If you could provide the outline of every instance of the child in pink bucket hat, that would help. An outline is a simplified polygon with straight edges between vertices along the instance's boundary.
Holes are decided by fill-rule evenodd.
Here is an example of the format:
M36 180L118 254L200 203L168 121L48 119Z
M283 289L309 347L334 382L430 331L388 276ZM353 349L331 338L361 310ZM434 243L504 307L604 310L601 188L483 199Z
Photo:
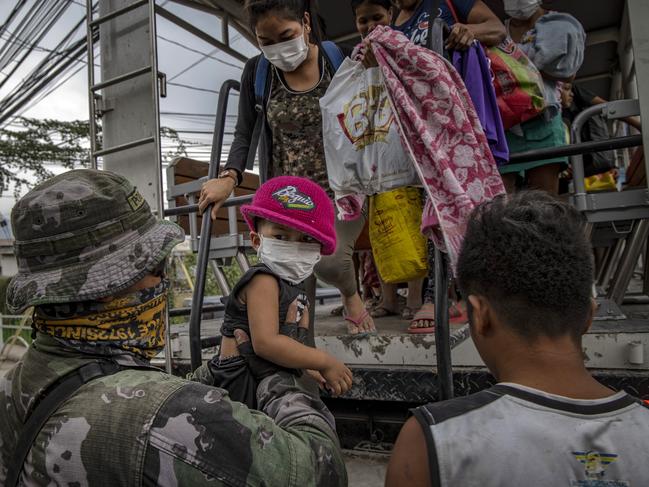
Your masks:
M335 395L343 394L351 387L352 374L344 364L327 353L307 346L302 343L309 325L309 304L303 285L304 281L313 274L313 269L321 256L334 253L336 246L333 205L324 190L318 185L304 178L289 176L281 176L269 180L258 189L251 204L242 207L241 211L250 229L252 246L256 249L260 262L247 271L234 288L226 304L225 315L221 330L222 340L220 356L213 358L209 365L217 386L227 389L233 399L256 409L256 384L244 361L236 352L235 330L242 330L249 335L256 355L288 369L306 370L309 375Z

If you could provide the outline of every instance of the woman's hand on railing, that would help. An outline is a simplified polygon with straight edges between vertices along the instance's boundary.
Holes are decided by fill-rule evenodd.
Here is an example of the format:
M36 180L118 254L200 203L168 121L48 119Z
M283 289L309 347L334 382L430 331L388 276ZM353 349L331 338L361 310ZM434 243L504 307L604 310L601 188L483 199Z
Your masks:
M234 179L230 177L223 177L209 180L203 184L200 194L198 205L199 205L199 214L202 214L210 204L214 204L211 210L211 216L212 220L216 219L218 211L227 198L231 195L235 185Z

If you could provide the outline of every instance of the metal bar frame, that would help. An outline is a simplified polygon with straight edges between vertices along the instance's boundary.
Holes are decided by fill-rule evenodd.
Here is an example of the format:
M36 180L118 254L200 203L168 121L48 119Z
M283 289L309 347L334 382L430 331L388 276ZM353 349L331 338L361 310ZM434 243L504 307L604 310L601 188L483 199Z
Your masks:
M209 259L212 226L211 211L212 205L210 205L203 214L198 256L197 260L195 289L192 298L192 309L189 323L191 370L197 369L202 363L201 330L201 323L207 267ZM212 151L208 171L208 179L212 179L217 177L220 167L228 102L231 90L240 91L240 82L232 80L227 80L222 85L218 99Z
M110 13L98 18L94 20L89 21L89 25L91 29L97 27L97 26L127 13L149 3L149 0L138 0L133 3L122 8L116 10ZM88 17L90 19L93 17Z
M640 255L649 236L649 220L644 219L636 222L633 230L627 241L619 263L607 294L607 297L619 305L621 305L633 275L633 271Z
M436 247L434 252L435 306L435 339L438 388L438 400L446 400L453 398L453 381L450 334L448 293L449 289L448 261L446 255ZM441 0L435 0L430 4L429 18L435 22L429 22L427 47L441 55L444 53L444 25L437 17L437 11Z
M87 33L86 31L87 53L88 87L95 85L94 60L94 48L93 29L91 25L92 17L92 6L93 0L86 0L86 9ZM90 164L92 169L97 169L97 161L95 154L97 148L96 133L96 116L95 95L93 91L88 89L90 120L89 126L90 138Z
M635 62L635 73L637 81L637 87L645 87L642 89L638 90L638 94L641 118L644 122L642 132L645 148L649 148L649 110L649 93L646 87L649 86L649 63L646 61L649 57L649 29L647 29L646 21L649 17L649 3L645 0L627 0L626 4L627 8L631 34L632 44ZM645 165L647 174L649 174L649 157L645 157Z
M249 41L251 44L256 45L256 38L250 31L246 24L236 17L229 5L225 4L223 0L219 0L219 7L212 7L205 5L199 4L193 1L185 0L170 0L174 3L211 14L221 18L225 16L229 16L229 23L234 27L236 31ZM240 5L237 10L241 10Z
M184 29L217 48L238 60L245 63L248 59L247 57L220 41L214 37L199 29L190 23L160 6L156 6L156 11L160 16Z
M453 398L454 393L453 388L453 379L450 340L449 308L448 295L449 282L448 267L448 261L446 254L442 253L439 249L435 248L435 261L434 265L435 275L435 340L437 367L437 372L439 391L438 400L445 400Z
M91 86L90 89L92 91L98 91L110 86L124 82L134 78L148 73L154 70L151 65L124 74L107 80L97 84Z
M94 157L96 158L129 149L133 148L150 143L154 143L156 140L155 136L151 136L129 142L105 149L98 151L94 152Z
M570 156L607 150L612 150L637 146L641 146L643 142L641 135L632 135L630 136L616 137L605 140L593 141L585 142L558 147L521 152L513 154L510 158L510 163L514 163L529 162L557 157Z
M637 100L618 100L597 105L587 108L578 114L571 127L571 138L575 146L582 146L581 135L583 126L594 116L601 115L610 120L618 119L637 114L640 107ZM573 173L574 191L573 197L575 206L581 211L588 211L593 209L593 202L595 197L587 194L585 186L585 176L583 156L583 152L581 151L571 155L571 164ZM642 142L638 136L629 136L635 138L638 142ZM630 140L629 137L623 137L622 140ZM615 139L611 139L607 142L615 141ZM621 193L615 197L622 197Z
M191 205L182 206L171 208L164 210L164 216L175 216L182 215L190 213L197 213L199 209L198 204L189 204ZM234 207L249 203L252 201L253 195L245 195L241 196L236 196L228 198L221 206L221 208L227 208Z

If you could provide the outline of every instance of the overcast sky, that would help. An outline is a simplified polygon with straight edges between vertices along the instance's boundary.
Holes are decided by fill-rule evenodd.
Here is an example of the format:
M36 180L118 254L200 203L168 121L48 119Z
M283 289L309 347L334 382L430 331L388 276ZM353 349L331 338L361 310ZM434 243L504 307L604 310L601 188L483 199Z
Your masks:
M158 16L157 23L159 70L167 74L168 81L205 90L217 90L226 79L240 79L242 63L162 18ZM213 92L168 85L168 97L161 100L161 124L182 131L212 131L214 118L202 117L192 117L164 114L171 112L214 115L218 96ZM30 117L66 120L88 119L87 70L83 64L81 71L50 95L21 115ZM157 3L217 38L221 36L221 23L215 16L170 2ZM84 0L72 4L39 45L45 49L54 47L85 14ZM0 98L5 96L28 75L35 65L46 55L43 51L32 53L24 64L0 91ZM181 132L181 138L205 145L191 149L193 156L207 155L212 135ZM254 56L258 50L235 31L230 30L231 45L245 55ZM13 204L13 196L5 193L0 199L0 212L7 216ZM4 23L15 1L1 0L0 5L0 24ZM236 96L231 101L231 112L236 113ZM75 38L86 35L84 26ZM15 28L16 22L9 26L10 33ZM30 5L39 0L31 0ZM0 80L5 76L0 72ZM164 144L163 150L169 146Z

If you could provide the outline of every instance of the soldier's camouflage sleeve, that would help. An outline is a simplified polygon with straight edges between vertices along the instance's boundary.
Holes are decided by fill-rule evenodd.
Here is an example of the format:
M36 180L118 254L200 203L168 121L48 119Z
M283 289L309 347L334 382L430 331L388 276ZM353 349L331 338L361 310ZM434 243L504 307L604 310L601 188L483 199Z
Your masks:
M321 401L304 390L292 374L278 373L261 381L257 392L260 411L249 410L245 405L231 401L224 390L195 382L182 387L165 402L151 424L144 469L144 485L184 486L227 485L278 487L347 486L347 476L333 425L333 417Z

